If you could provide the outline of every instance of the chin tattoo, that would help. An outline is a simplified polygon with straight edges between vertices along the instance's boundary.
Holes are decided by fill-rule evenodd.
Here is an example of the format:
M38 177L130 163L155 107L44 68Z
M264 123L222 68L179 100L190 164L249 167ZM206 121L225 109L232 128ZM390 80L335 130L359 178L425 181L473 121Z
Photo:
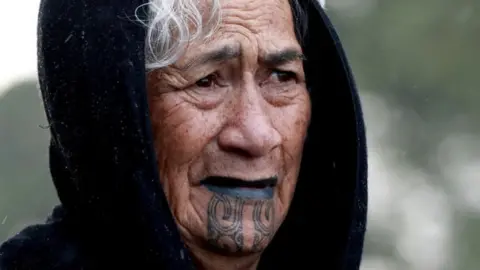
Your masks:
M207 234L208 242L212 248L221 250L228 253L235 252L261 252L267 245L273 236L274 220L273 200L258 200L253 203L253 209L248 211L248 216L245 212L246 201L242 198L219 194L214 194L208 203L207 216L208 214ZM250 224L249 230L245 230L245 222L253 224L253 228ZM251 239L251 241L244 241L247 239Z

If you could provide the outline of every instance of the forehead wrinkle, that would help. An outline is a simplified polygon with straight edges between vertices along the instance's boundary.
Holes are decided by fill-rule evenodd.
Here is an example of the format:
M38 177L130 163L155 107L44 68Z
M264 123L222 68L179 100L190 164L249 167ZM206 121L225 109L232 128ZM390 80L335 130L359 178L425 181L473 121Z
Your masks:
M261 64L272 62L270 55L276 52L283 51L290 47L293 48L299 47L293 28L293 20L289 2L285 0L281 0L259 1L255 0L240 4L235 1L224 1L222 8L222 22L214 35L211 36L202 42L196 41L191 44L196 46L191 47L190 56L187 54L184 59L172 65L180 71L186 71L205 64L211 64L219 63L236 58L244 65L250 65L254 63ZM226 44L221 49L201 54L196 54L214 46L219 42L223 43L226 41L231 44ZM246 44L238 40L235 44L228 39L236 40L235 35L240 35L250 44ZM233 32L234 36L230 36L229 32ZM249 32L255 35L253 36L246 34ZM273 34L272 31L278 33L278 35ZM279 38L281 44L277 44ZM234 28L240 30L235 32ZM278 56L275 60L279 60Z
M272 25L278 27L282 25L284 26L279 28L293 26L293 17L291 13L291 8L288 0L251 0L245 3L245 1L230 0L226 1L223 1L222 10L222 20L227 21L231 20L235 22L239 22L254 32L261 31L269 31ZM253 25L261 25L260 30L256 27L250 27Z

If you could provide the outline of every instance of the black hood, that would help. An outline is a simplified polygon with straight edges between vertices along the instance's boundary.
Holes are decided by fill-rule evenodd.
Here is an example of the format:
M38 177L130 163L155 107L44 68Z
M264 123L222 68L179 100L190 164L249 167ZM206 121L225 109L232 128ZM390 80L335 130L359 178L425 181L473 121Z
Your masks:
M194 269L189 253L181 241L159 181L146 93L146 76L144 52L145 28L134 20L135 9L147 1L141 0L43 0L40 9L38 35L39 81L52 136L50 148L50 165L52 177L62 204L46 225L31 226L4 244L0 252L3 266L34 265L36 269L109 269L135 265L132 269ZM301 1L307 13L294 12L296 23L307 22L305 33L298 32L306 57L305 68L312 105L312 117L304 150L299 180L291 207L286 219L262 258L259 269L280 269L288 266L312 269L358 269L361 258L366 222L367 200L367 164L364 126L361 108L354 81L339 40L330 22L316 0Z

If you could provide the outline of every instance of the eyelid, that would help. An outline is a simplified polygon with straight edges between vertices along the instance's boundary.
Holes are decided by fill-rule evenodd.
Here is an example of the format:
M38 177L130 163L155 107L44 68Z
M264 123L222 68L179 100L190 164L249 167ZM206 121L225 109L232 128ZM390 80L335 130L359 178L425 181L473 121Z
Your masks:
M281 69L275 68L276 69L271 69L270 76L273 72L277 72L286 73L293 77L290 79L293 79L298 82L302 80L302 76L297 71L285 69Z
M276 68L272 68L274 69L271 69L271 71L276 72L291 73L296 75L299 73L293 70L287 69Z
M302 78L304 75L303 64L299 64L296 62L290 62L282 65L276 66L268 67L269 70L276 70L284 72L291 72L297 75L297 77Z
M197 79L193 79L189 85L185 88L200 87L196 85L199 81L210 76L213 76L213 78L211 78L213 82L213 86L211 87L224 87L225 85L226 84L222 84L220 76L218 72L217 71L215 72L211 72Z
M217 72L215 71L211 72L202 72L199 74L194 75L190 75L188 79L189 85L190 85L194 84L200 80L213 75L215 78L216 79L219 77Z

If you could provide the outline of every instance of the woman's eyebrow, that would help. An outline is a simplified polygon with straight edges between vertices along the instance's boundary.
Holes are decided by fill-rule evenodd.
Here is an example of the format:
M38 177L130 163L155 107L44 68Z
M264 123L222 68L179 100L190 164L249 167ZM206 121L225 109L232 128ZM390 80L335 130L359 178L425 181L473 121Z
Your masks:
M216 48L196 56L185 64L180 67L180 69L185 71L196 67L211 63L219 63L231 60L240 57L242 53L240 46L226 45L220 48ZM288 48L275 52L268 53L263 56L260 56L260 62L267 66L278 66L297 61L302 61L306 60L304 54L299 50L295 48Z
M306 58L302 52L295 48L288 48L277 52L269 53L268 53L262 58L260 60L264 65L273 67L274 66L278 66L297 61L304 61L307 59Z
M222 47L210 50L195 57L180 68L182 70L187 70L193 68L210 63L224 62L241 56L241 51L239 46L227 45Z

